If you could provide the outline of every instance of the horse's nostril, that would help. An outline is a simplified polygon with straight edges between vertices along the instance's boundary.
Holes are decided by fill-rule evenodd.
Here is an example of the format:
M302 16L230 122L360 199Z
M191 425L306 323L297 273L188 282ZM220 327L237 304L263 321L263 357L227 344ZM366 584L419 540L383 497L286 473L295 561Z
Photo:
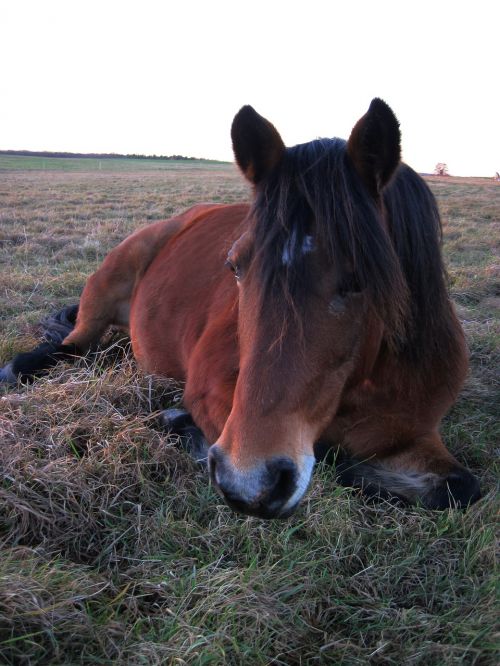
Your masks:
M292 495L295 490L297 479L297 468L295 464L292 460L285 458L281 458L267 464L267 468L270 479L270 485L267 498L266 499L269 506L275 505L277 503L283 503Z
M213 483L214 481L215 483L216 463L215 458L210 454L210 450L209 449L208 462L209 472L209 476Z
M209 448L208 457L208 463L210 479L214 485L223 495L227 501L240 504L243 500L239 491L229 464L223 450L216 444Z
M218 467L221 466L223 467L223 453L215 443L214 445L209 448L208 453L208 461L209 475L211 480L215 485L219 485L219 478Z
M215 487L232 508L243 513L268 518L279 516L296 491L298 475L297 465L290 459L283 457L262 463L252 468L241 470L233 466L229 457L219 445L215 444L208 451L208 465L210 477Z

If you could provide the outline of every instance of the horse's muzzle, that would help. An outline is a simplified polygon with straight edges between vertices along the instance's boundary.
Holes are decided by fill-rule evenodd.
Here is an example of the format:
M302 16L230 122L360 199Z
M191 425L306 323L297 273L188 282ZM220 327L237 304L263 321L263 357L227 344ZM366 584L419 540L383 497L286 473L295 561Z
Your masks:
M214 444L209 450L208 457L209 469L211 481L230 507L239 512L267 519L274 518L286 518L293 512L300 500L308 484L311 473L311 469L306 470L307 480L306 484L302 479L303 475L294 461L287 457L275 457L244 470L236 468L220 445Z

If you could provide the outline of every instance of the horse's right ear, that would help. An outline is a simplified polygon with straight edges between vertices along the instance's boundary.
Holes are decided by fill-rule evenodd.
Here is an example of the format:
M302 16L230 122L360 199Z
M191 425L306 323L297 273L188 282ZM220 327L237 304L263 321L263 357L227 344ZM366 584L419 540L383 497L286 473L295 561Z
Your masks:
M373 99L367 112L357 123L353 129L347 144L347 152L354 166L371 193L375 198L379 197L382 190L389 181L400 161L400 133L398 121L390 107L380 98Z
M277 130L270 122L260 115L251 107L247 105L242 107L235 117L232 124L231 133L234 154L237 163L243 173L250 182L257 184L270 173L280 160L285 150L285 146Z

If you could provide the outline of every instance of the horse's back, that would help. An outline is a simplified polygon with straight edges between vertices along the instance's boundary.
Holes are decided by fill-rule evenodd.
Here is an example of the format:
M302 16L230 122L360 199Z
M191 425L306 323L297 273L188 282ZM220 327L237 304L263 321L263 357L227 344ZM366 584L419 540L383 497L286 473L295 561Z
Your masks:
M118 270L121 265L123 271L134 272L134 277L142 277L151 263L166 243L201 216L212 210L221 207L216 204L199 204L192 207L181 214L165 220L160 220L140 228L128 236L115 248L108 254L101 268L104 268L108 263L113 271Z

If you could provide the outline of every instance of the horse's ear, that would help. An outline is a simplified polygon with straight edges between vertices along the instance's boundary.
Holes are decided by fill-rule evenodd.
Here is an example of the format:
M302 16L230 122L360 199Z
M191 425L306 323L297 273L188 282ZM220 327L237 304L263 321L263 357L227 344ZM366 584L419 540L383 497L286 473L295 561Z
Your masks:
M236 162L247 179L257 185L276 165L280 160L285 150L285 146L277 130L270 122L260 115L251 107L251 106L247 105L242 107L235 117L231 129L231 136Z
M382 189L388 182L399 164L401 155L399 123L390 107L380 98L373 99L367 112L354 126L347 144L347 152L357 171L373 196L378 197Z

